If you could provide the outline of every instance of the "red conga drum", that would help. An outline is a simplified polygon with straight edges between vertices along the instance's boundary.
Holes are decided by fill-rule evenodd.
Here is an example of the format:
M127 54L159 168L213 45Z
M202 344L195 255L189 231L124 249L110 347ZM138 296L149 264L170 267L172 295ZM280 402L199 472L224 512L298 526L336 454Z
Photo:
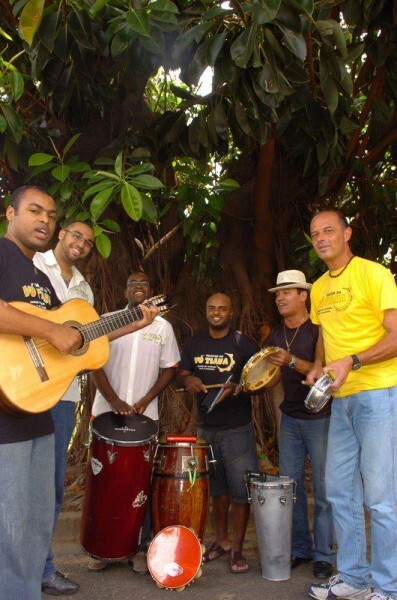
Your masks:
M139 546L148 502L155 441L158 431L157 424L150 418L140 415L121 416L108 411L95 418L92 422L92 441L87 463L85 492L80 533L81 545L92 557L111 560L125 558L136 551Z
M201 568L203 552L203 547L197 537L192 530L180 525L176 525L167 527L157 534L150 544L147 556L148 569L152 577L160 588L174 589L181 591L194 580L201 576Z
M203 440L187 436L167 436L165 443L161 443L157 446L153 472L151 505L152 513L153 531L155 535L164 528L173 525L183 525L194 530L199 538L203 541L204 537L209 505L209 474L207 452L210 448Z

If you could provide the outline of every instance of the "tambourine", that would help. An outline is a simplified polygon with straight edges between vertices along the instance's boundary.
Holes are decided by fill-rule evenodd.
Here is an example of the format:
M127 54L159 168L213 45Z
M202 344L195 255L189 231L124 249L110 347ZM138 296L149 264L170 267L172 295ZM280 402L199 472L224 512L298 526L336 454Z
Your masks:
M159 588L173 589L179 591L181 591L194 580L199 578L202 574L201 567L203 556L204 547L193 531L189 528L179 525L165 527L157 534L152 541L149 547L147 557L147 561L149 572Z
M257 392L270 382L279 374L280 368L268 362L267 357L278 352L278 347L269 346L261 350L251 357L244 367L242 371L240 382L244 391L253 392Z
M321 411L330 399L333 393L327 391L334 381L334 377L329 373L328 373L321 376L315 383L312 387L305 399L304 403L306 408L313 413L317 413Z

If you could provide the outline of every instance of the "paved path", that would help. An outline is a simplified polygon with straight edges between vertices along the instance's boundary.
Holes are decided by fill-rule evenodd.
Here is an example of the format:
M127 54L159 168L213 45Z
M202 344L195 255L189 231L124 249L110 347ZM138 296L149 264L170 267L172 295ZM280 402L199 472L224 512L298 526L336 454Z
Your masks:
M243 574L230 574L228 567L228 562L226 556L203 566L203 575L182 592L181 600L255 600L299 600L308 599L307 586L313 580L311 564L306 564L293 571L290 580L282 582L271 582L262 578L254 525L251 518L244 551L250 565L250 572ZM79 513L70 515L61 515L60 525L58 529L54 546L55 554L55 563L58 569L80 583L81 588L77 594L68 597L77 600L165 600L168 595L176 592L158 589L149 575L135 575L125 562L109 567L105 571L94 573L88 571L86 567L88 558L79 546L77 533L79 522ZM205 542L210 543L212 539L212 527L209 525ZM43 600L50 598L43 594Z

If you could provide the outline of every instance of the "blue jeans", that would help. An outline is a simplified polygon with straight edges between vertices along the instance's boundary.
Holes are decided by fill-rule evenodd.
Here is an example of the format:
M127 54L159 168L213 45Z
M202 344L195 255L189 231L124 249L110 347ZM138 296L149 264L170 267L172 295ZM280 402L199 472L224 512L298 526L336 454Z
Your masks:
M325 561L332 564L335 562L335 553L333 549L334 538L331 507L326 497L325 488L325 471L328 431L330 419L326 418L312 420L296 419L282 413L279 444L280 464L280 475L287 475L297 481L296 494L297 498L293 508L292 545L291 555L303 558L312 558L316 561ZM315 507L314 511L313 530L314 546L310 531L308 517L307 498L305 484L305 463L308 455L310 456L312 481Z
M326 487L328 497L332 505L335 529L338 545L337 564L344 581L354 587L361 588L371 585L374 589L397 600L397 387L367 391L333 400L326 469ZM364 511L363 502L370 513L371 529L371 564L367 562Z
M45 559L50 542L53 526L55 494L54 489L54 435L48 435L24 442L0 444L0 600L41 600L41 582Z
M75 424L75 403L70 401L60 401L51 411L54 423L55 431L55 494L54 530L55 529L59 513L62 505L64 494L64 486L67 464L67 451L74 428ZM53 562L54 557L50 543L49 545L47 558L43 574L43 579L56 572Z
M225 430L198 429L197 436L204 439L211 446L216 463L214 468L210 470L210 495L215 496L225 494L229 496L230 502L242 504L248 503L248 493L244 478L245 471L258 472L258 461L254 431L251 423L238 428Z

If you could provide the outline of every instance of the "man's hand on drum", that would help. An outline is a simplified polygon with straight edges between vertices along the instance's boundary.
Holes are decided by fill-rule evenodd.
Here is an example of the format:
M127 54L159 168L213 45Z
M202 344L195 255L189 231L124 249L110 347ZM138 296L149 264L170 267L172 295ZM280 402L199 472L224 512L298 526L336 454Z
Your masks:
M122 400L118 397L116 397L110 402L109 402L112 410L115 414L128 415L134 412L133 407L131 406L126 402Z
M308 383L311 387L323 374L324 376L323 366L320 364L315 362L312 368L308 373L306 377L307 384Z
M145 396L141 398L138 402L134 403L132 407L133 412L137 414L143 414L147 407L153 399L150 396L146 395Z
M223 385L224 390L218 399L216 403L217 404L224 400L226 398L231 395L237 395L241 390L241 385L231 381L224 384Z
M289 352L282 348L278 348L276 352L266 357L266 359L269 363L274 365L278 367L286 366L287 365L291 362L292 356Z

